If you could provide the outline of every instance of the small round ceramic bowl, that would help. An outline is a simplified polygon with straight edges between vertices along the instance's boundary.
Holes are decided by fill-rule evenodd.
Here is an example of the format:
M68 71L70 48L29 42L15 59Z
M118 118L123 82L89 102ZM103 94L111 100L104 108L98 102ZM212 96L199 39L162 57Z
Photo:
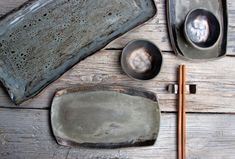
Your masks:
M221 32L220 24L216 16L211 12L205 9L194 9L187 14L184 25L184 32L186 40L195 48L197 49L204 50L213 48L217 42L220 36Z
M137 80L148 80L152 79L157 76L160 72L162 66L163 58L160 50L156 45L149 41L145 40L135 40L131 42L127 44L127 45L123 50L121 57L121 65L124 72L130 77Z

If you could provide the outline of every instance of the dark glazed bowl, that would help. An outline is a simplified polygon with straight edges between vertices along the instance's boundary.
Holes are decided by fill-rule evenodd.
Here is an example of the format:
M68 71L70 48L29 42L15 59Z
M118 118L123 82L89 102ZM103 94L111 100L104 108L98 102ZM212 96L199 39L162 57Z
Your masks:
M190 11L186 17L184 25L184 32L186 40L195 48L201 50L210 49L214 47L220 36L221 30L220 24L216 16L211 12L205 9L197 9Z
M137 40L130 42L123 50L121 58L121 65L124 72L129 76L134 79L141 80L148 80L152 79L159 74L162 66L163 58L160 50L156 45L149 41L145 40Z

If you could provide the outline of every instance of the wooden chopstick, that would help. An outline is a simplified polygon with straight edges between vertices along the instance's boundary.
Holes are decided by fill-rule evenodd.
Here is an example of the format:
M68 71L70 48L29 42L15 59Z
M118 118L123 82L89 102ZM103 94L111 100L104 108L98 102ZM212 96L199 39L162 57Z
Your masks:
M180 65L179 68L179 86L179 90L178 95L179 93L178 106L179 104L178 111L178 159L184 159L186 158L185 154L186 136L186 121L185 104L186 86L186 72L185 65Z
M178 95L179 95L178 102L178 159L182 159L182 79L183 81L182 76L182 64L181 66L180 64L178 73L179 75L178 74L178 79L179 83L178 84L179 88Z
M186 151L185 153L186 147L186 118L185 105L186 89L186 69L184 64L182 67L182 80L183 78L182 85L182 159L185 159L186 157Z

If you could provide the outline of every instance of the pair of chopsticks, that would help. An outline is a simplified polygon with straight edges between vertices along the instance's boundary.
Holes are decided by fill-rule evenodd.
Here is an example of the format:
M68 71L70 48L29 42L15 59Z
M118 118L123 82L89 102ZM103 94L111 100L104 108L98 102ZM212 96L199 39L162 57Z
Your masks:
M186 120L185 105L186 87L186 72L185 65L180 65L179 68L179 93L178 91L179 96L178 105L179 103L178 112L178 159L185 159L186 157L185 149L186 143Z

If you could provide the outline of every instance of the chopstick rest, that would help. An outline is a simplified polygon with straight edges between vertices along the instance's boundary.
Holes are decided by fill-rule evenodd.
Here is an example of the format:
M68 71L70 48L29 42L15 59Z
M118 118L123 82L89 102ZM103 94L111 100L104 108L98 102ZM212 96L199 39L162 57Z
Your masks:
M197 85L195 84L186 84L186 94L196 94L197 92ZM178 94L179 92L179 85L177 84L169 84L167 87L167 91L172 94Z

